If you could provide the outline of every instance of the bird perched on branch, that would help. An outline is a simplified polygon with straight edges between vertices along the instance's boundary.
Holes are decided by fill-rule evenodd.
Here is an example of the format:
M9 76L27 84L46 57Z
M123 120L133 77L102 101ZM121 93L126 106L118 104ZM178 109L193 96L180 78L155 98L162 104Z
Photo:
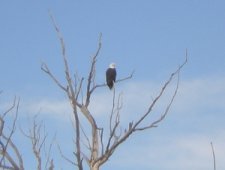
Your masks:
M115 63L111 63L109 66L109 67L106 71L106 81L108 86L110 90L112 89L116 80L116 75L117 73L115 67Z

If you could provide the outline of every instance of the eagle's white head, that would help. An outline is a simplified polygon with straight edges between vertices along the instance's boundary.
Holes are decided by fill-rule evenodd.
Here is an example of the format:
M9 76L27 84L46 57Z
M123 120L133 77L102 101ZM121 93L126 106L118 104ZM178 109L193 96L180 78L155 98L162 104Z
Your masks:
M115 63L111 63L109 66L109 68L115 69L116 66Z

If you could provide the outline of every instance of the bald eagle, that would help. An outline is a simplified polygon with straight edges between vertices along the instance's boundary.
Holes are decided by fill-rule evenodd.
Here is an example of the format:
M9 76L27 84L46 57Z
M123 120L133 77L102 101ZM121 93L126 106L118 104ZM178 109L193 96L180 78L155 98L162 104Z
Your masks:
M115 63L111 63L109 66L109 67L106 71L106 81L109 88L110 89L112 89L116 80L116 73L117 75L115 67Z

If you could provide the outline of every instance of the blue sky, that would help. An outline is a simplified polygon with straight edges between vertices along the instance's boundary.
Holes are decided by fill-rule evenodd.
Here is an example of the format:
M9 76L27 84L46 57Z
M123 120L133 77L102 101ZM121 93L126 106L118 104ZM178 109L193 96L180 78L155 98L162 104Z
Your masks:
M210 142L214 142L218 169L224 169L225 149L224 103L225 95L225 2L221 0L174 0L170 1L162 0L121 1L117 0L109 1L99 0L95 1L32 1L23 0L16 2L5 1L0 2L0 72L1 84L0 89L4 92L1 96L1 102L3 106L12 101L14 95L20 96L21 102L19 123L27 127L27 117L40 111L40 119L46 121L46 128L53 137L56 129L59 142L71 143L71 126L65 127L65 123L70 124L69 118L71 111L64 95L40 68L42 62L47 63L49 67L60 80L64 82L60 45L48 13L50 9L63 35L72 72L78 72L81 77L86 76L91 57L97 49L99 34L102 33L102 47L97 65L97 82L102 83L105 79L105 70L112 61L117 64L118 77L123 77L135 70L134 78L118 85L118 91L123 92L124 106L122 114L123 127L136 116L146 110L148 104L159 90L163 83L184 59L186 49L188 49L188 63L181 72L180 89L171 111L163 123L157 128L133 136L117 150L110 160L102 169L129 169L133 170L140 169L152 169L156 170L175 169L190 170L201 169L208 170L213 169L213 161L211 153ZM91 108L100 124L104 124L110 101L104 99L112 97L108 89L104 88L95 92ZM35 161L27 157L29 153L23 150L26 167L31 168L28 162ZM57 167L65 169L73 169L65 161L61 161ZM17 139L19 144L27 146L18 130ZM159 104L159 108L167 101L165 96ZM71 148L65 147L65 153L71 155ZM157 115L158 107L155 114Z

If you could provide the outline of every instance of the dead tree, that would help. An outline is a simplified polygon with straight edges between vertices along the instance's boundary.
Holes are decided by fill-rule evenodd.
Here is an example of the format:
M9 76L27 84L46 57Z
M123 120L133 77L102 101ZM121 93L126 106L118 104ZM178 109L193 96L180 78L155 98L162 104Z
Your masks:
M0 169L11 170L24 170L23 161L22 157L18 149L18 148L13 141L12 138L15 131L16 124L18 113L19 104L19 100L15 97L12 105L4 112L0 115ZM10 130L7 130L6 126L9 126L9 122L5 123L6 121L6 116L11 112L15 111L15 116L11 125Z
M97 84L95 80L96 66L97 59L102 45L101 40L101 33L99 38L98 47L94 55L92 56L89 73L86 79L84 78L79 79L71 73L68 62L64 40L62 35L52 15L50 14L51 19L53 23L54 27L61 45L62 56L65 72L65 82L63 83L58 80L56 76L52 73L47 64L43 63L41 68L56 84L67 96L72 108L73 112L73 116L75 124L75 141L76 149L74 152L75 160L67 159L69 162L78 167L79 170L83 170L83 159L88 164L91 170L99 170L100 166L103 164L111 157L115 150L133 134L139 131L147 130L158 126L158 125L166 116L173 102L178 90L179 84L179 75L180 71L187 62L187 52L186 54L186 58L182 65L181 65L171 74L169 78L162 87L162 88L158 95L150 103L146 112L141 115L138 119L128 123L127 128L126 128L118 133L120 126L120 113L121 109L120 98L116 99L115 94L115 89L113 95L113 104L111 113L109 117L109 122L110 126L109 129L106 129L99 127L89 107L91 101L91 97L97 88L101 88L107 85L105 83ZM147 124L143 124L143 121L149 117L152 110L161 97L166 91L168 86L176 77L177 79L176 86L172 96L163 112L156 120ZM82 121L87 121L90 126L91 134L87 134L87 129L82 128ZM88 153L85 153L82 149L81 145L83 141L87 141L85 145L87 149ZM132 78L133 73L127 77L117 80L116 83ZM109 135L105 143L105 131L109 131ZM80 121L82 117L84 120ZM83 137L85 139L80 139ZM85 92L83 92L85 88Z

